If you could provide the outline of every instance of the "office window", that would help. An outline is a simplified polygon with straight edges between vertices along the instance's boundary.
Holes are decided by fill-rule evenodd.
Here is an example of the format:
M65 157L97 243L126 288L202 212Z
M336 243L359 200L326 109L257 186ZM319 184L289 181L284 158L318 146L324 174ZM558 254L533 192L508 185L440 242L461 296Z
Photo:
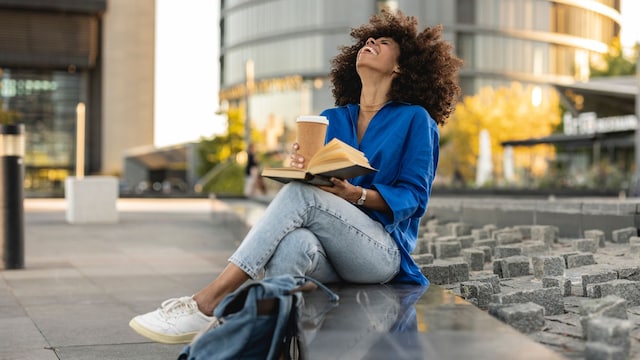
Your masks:
M458 23L463 24L475 24L475 0L457 0L456 7L456 18Z

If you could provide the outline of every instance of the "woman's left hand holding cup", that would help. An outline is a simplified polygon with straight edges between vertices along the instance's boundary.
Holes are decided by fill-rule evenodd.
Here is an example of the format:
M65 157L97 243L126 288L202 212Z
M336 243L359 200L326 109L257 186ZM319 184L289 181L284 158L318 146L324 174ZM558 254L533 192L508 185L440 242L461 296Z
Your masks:
M303 156L297 153L298 148L299 150L299 145L297 142L292 144L292 150L293 150L290 156L291 161L290 162L290 166L296 168L303 169L305 165L305 160Z

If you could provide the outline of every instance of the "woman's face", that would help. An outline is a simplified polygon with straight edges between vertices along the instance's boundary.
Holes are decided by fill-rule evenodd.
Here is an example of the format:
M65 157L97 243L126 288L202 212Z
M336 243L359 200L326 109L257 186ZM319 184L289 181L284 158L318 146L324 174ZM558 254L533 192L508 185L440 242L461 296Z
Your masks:
M359 74L364 68L375 70L391 76L398 67L397 61L400 54L400 47L396 41L389 37L381 37L376 39L371 38L367 39L366 43L359 51L357 55L356 65Z

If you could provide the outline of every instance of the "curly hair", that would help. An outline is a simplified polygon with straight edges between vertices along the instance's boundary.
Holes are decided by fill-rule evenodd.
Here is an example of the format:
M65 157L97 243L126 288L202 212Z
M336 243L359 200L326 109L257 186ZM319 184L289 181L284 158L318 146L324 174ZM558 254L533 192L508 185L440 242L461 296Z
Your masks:
M440 126L444 125L454 110L461 92L458 82L458 71L463 61L454 55L450 44L441 39L442 26L428 27L418 34L418 20L412 16L405 16L400 10L394 13L385 10L371 17L369 23L352 29L350 34L356 41L356 45L339 47L340 52L331 62L330 78L333 86L332 91L337 106L359 103L362 84L356 69L357 52L364 46L368 38L390 37L399 44L400 52L398 63L401 71L393 80L389 94L390 100L405 102L424 107Z

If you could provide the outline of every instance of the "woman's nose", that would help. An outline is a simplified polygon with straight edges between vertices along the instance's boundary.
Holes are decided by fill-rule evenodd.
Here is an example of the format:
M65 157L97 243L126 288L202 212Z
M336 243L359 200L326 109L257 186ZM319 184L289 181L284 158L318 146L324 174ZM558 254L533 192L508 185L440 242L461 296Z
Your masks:
M375 39L374 39L370 37L370 38L367 39L366 43L367 45L371 45L375 44Z

